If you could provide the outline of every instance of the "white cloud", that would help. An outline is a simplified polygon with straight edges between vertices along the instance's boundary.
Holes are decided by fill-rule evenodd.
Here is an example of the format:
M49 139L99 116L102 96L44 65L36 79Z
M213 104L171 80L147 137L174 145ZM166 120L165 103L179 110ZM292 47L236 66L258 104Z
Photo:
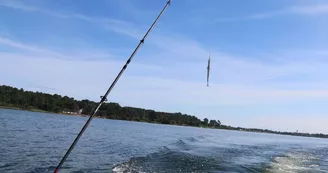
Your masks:
M241 17L232 17L220 18L214 20L217 22L230 22L242 20L257 19L265 19L279 16L284 15L306 15L310 16L319 15L323 15L328 14L328 4L317 4L315 5L301 5L303 6L297 5L288 7L281 9L277 9L279 10L265 12L252 14Z
M137 63L140 62L134 59L109 97L109 101L116 101L122 104L173 112L178 111L194 114L201 117L208 116L217 116L220 112L220 107L229 107L236 109L243 106L248 106L255 110L264 105L274 105L301 101L306 102L328 99L328 88L323 86L328 86L328 82L323 79L327 75L326 62L318 61L311 64L302 59L295 63L291 64L283 61L275 64L270 64L248 60L211 50L212 58L211 86L207 89L205 80L207 55L209 51L199 43L176 35L167 37L163 37L155 31L147 40L159 49L158 54L144 46L145 55L152 59L167 58L174 59L175 63L162 61L156 65ZM56 88L54 90L42 89L48 91L76 97L80 99L85 98L96 100L103 94L125 62L111 59L113 55L106 59L85 61L80 59L79 55L62 53L38 46L19 42L8 38L0 37L0 44L25 51L29 53L0 53L0 59L3 64L0 69L1 82L14 86L27 88L44 87ZM40 12L63 18L75 18L91 22L99 22L102 26L120 33L139 39L144 34L139 29L135 30L127 23L109 19L94 18L77 14L66 15L42 10ZM294 81L293 76L299 76L304 74L314 80L310 87L306 87L308 78L300 82ZM224 123L232 124L232 119L241 125L243 121L236 118L230 118L233 114L229 113L224 117L217 118L225 120ZM31 11L41 10L29 7L14 5L14 7ZM97 54L103 56L108 55L88 50L82 50L87 55ZM278 79L284 77L290 80L288 87ZM255 18L267 17L275 15L269 13L265 15L255 15ZM268 127L274 127L278 124L269 124ZM204 110L212 106L210 111Z
M312 15L327 14L328 12L328 4L321 4L317 5L311 5L295 6L287 7L287 8L275 11L263 13L260 13L248 16L245 18L256 19L261 19L273 17L281 15L295 14L296 15Z
M222 57L218 56L218 62L214 62L212 68L211 81L211 87L206 88L202 79L185 79L180 75L180 71L187 71L186 75L193 76L197 76L205 71L197 63L187 62L162 68L158 66L150 65L145 65L132 63L128 69L127 74L122 81L126 81L122 87L122 94L129 98L126 102L134 95L136 99L142 96L147 96L157 100L159 102L192 105L252 105L269 104L279 102L287 102L304 99L328 98L327 88L315 89L317 88L293 90L295 89L273 88L258 82L261 81L265 84L265 79L299 73L307 71L315 75L319 67L325 68L324 64L320 66L316 65L312 69L305 64L296 64L270 65L244 61L233 57ZM103 82L101 74L107 74L103 77L113 78L124 64L126 61L102 60L84 61L77 58L58 59L58 57L70 57L63 54L54 52L35 46L31 46L7 39L2 39L2 43L6 43L7 45L29 51L39 56L13 53L1 53L1 58L3 62L7 64L6 69L12 73L18 75L16 79L23 78L31 80L35 83L40 83L41 86L54 86L63 90L68 94L72 92L76 96L83 96L87 90L91 93L89 89L84 87L90 87L96 84L105 88L109 83ZM168 93L163 94L163 89L171 92L176 98L169 98L165 97ZM145 76L140 76L132 75L139 72L151 73ZM150 74L167 74L167 76L154 76ZM151 104L157 101L152 100L144 104ZM226 78L225 82L220 84L217 82ZM75 84L80 86L80 91L76 89ZM172 52L171 56L179 55L178 53ZM19 71L11 71L16 68L23 69ZM21 61L22 65L15 63ZM73 61L68 61L71 59L76 59ZM31 75L35 77L29 79ZM196 55L200 52L196 51ZM67 88L71 88L68 92ZM43 80L45 78L50 80Z
M95 23L100 23L106 25L113 25L119 27L119 26L123 28L126 27L131 27L132 24L129 23L121 20L118 20L105 17L91 17L76 13L68 13L58 12L38 7L29 5L26 4L21 1L13 0L3 0L1 1L0 2L0 6L26 11L31 12L39 12L55 17L63 18L64 19L68 19L73 18L82 20Z
M288 12L293 13L307 15L311 15L324 14L328 14L328 4L319 4L315 5L301 6L294 6L290 8L289 8Z
M150 26L137 26L130 22L102 17L92 17L80 14L74 13L62 13L54 11L48 10L33 6L27 5L20 1L8 1L0 1L0 6L33 12L39 12L56 17L66 19L73 18L82 20L98 24L103 28L121 34L140 40L144 35ZM181 57L185 57L192 58L202 59L202 57L195 57L199 54L205 56L209 53L206 51L202 48L200 48L199 43L190 40L186 40L182 38L179 39L178 35L169 37L160 35L161 34L154 35L153 31L154 32L158 32L155 28L147 39L146 44L150 42L160 48L175 54ZM191 48L194 53L189 53ZM4 42L5 42L4 38L0 38ZM174 40L170 39L174 37ZM179 48L179 50L176 49Z
M300 99L305 99L328 98L328 90L289 90L237 85L227 84L212 84L210 88L205 87L205 83L199 82L194 82L153 76L136 76L132 73L143 71L150 72L171 70L170 68L166 69L154 66L132 63L122 78L114 92L119 92L115 98L125 103L132 104L139 102L140 105L150 105L158 107L158 103L165 104L191 105L200 107L205 106L240 105L255 105L270 104L286 102L286 103L296 101ZM17 80L23 78L37 85L55 88L66 94L72 94L81 98L85 97L94 98L102 92L110 83L123 65L124 61L114 61L110 60L106 61L70 61L62 59L25 57L25 55L13 54L7 54L1 53L1 60L7 66L1 70L2 74L8 73ZM4 83L6 77L3 75ZM167 96L172 94L172 98ZM191 76L194 73L190 71Z
M10 39L7 37L1 37L0 35L0 45L5 45L3 46L14 48L21 51L25 51L27 54L30 53L29 55L33 55L35 57L49 57L63 59L72 60L76 58L84 60L92 59L97 58L108 58L114 56L104 51L95 50L91 50L91 49L86 52L83 50L81 50L73 55L69 55L50 50L46 48L40 47L36 45L33 45L27 44L17 41Z
M50 56L58 58L64 58L66 57L62 55L52 51L47 50L43 48L40 48L36 46L30 45L28 45L3 37L0 36L0 46L1 44L3 45L15 48L26 51L33 52L37 54L40 54L44 56Z
M42 11L41 9L31 6L29 6L20 2L21 1L9 0L11 1L7 0L1 0L0 2L0 6L11 8L18 9L26 11Z
M183 81L183 77L192 76L198 76L202 74L201 76L205 77L206 68L205 70L206 61L200 65L198 61L181 61L176 64L166 64L165 68L149 64L138 67L140 71L148 72L147 68L155 71L148 71L153 74L159 73L163 75L157 77L150 75L133 77L137 81L146 80L145 83L155 84L168 89L172 89L185 90L191 86L193 91L187 92L195 95L199 97L205 96L204 100L210 98L214 98L219 96L212 93L216 91L221 92L223 95L232 96L248 97L268 99L289 97L294 98L318 97L316 98L327 97L326 88L307 90L300 88L297 90L289 90L282 87L277 89L272 88L266 84L268 80L281 77L306 73L311 76L316 76L319 72L321 76L326 76L328 72L325 68L327 63L318 62L311 65L307 62L303 63L301 59L298 63L288 64L266 64L258 62L244 60L217 52L213 52L212 58L211 87L202 92L203 88L203 79L187 78ZM0 57L10 59L12 64L15 61L19 62L23 59L36 61L45 63L41 68L45 68L53 64L60 63L59 67L65 67L68 61L74 59L69 66L84 67L90 66L99 69L107 69L105 65L116 64L115 66L110 67L111 73L116 74L121 67L125 62L125 60L121 61L108 59L83 61L79 55L68 55L49 50L35 45L30 45L9 39L0 37L0 44L28 51L30 54L2 53ZM166 39L166 43L174 42L173 47L179 44L184 45L182 49L177 49L166 55L183 59L191 55L200 57L207 52L202 47L198 46L196 42L190 42L188 45L188 40L182 40ZM191 45L187 54L184 54L189 45ZM86 54L98 54L95 52L90 52ZM272 82L276 84L279 83L279 80ZM51 59L52 63L49 62L45 59ZM179 78L180 74L186 75ZM321 81L317 81L322 85ZM165 50L171 48L164 48ZM83 51L88 52L88 50ZM78 56L78 58L73 57Z
M149 108L157 110L173 112L182 112L196 115L200 117L206 117L219 119L226 124L236 125L249 127L274 128L274 129L287 127L291 130L326 130L319 121L310 121L305 127L303 119L305 115L298 119L293 121L291 117L289 122L282 118L283 111L274 116L263 115L262 119L258 117L253 118L252 113L240 113L245 115L245 118L240 118L229 111L224 115L221 108L226 106L234 109L238 109L242 112L245 105L249 109L253 109L255 114L258 107L271 105L277 108L277 104L283 105L298 102L308 102L328 99L328 89L291 90L283 89L268 88L261 86L251 86L236 84L213 84L209 87L205 87L205 82L193 82L183 79L179 80L170 78L164 78L160 76L139 76L133 75L137 72L144 71L152 73L158 71L173 71L172 69L140 64L132 62L126 72L113 90L108 99L125 105ZM17 53L0 53L0 59L5 65L0 67L0 76L2 83L27 89L34 89L52 93L57 93L75 97L79 99L86 98L98 101L100 95L104 93L113 80L124 63L123 61L115 61L111 60L101 61L84 61L80 60L72 61L50 57L46 58L37 58ZM195 74L191 69L190 75ZM207 110L210 106L211 110Z

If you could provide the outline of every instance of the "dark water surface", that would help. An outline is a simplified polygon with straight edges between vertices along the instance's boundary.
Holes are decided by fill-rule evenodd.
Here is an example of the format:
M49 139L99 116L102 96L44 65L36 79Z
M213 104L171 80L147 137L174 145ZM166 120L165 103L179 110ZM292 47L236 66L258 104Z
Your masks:
M60 172L80 173L85 172L97 172L136 173L140 172L162 173L189 172L198 173L209 172L213 173L226 172L307 172L319 173L328 171L328 139L286 136L267 134L207 129L122 121L98 119L94 119L68 158ZM49 173L53 171L88 117L81 117L0 109L0 173Z

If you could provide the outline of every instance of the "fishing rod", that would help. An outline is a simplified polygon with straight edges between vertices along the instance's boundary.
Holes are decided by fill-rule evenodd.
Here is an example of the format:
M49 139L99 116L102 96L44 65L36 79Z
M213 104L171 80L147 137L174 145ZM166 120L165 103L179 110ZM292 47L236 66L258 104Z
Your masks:
M170 4L172 0L168 0L168 1L165 6L159 14L146 33L130 56L129 58L110 86L104 95L105 96L101 96L101 99L95 108L96 109L93 109L89 118L77 136L67 151L58 165L55 170L54 173L58 173L59 170L74 147L84 132L102 104L107 101L107 97L127 67L131 61L141 45L143 44L146 38L163 13Z

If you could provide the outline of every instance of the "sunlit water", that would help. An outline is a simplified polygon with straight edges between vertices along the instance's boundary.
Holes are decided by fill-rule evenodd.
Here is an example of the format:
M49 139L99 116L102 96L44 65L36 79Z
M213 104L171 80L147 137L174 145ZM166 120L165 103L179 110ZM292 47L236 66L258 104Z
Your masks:
M328 139L311 138L255 133L175 126L100 119L94 119L63 166L60 172L114 172L118 173L159 172L173 173L178 172L191 172L195 173L206 172L303 172L311 172L315 173L328 172ZM8 173L34 173L52 172L85 122L88 117L71 116L0 109L0 173Z

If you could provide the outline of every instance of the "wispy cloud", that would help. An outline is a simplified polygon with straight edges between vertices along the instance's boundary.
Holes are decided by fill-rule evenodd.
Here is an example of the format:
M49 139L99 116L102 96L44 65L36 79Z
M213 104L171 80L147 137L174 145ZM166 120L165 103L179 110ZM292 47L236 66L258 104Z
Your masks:
M167 66L164 68L148 64L149 65L138 64L131 67L134 72L148 71L154 75L132 75L128 77L131 82L126 85L129 89L125 88L130 92L137 92L134 87L138 85L145 85L136 87L137 88L153 87L153 89L158 87L177 92L176 94L182 96L179 104L186 103L201 105L234 104L260 104L278 102L287 102L300 99L323 98L328 98L328 90L324 89L296 89L274 88L261 84L268 79L306 72L313 75L320 73L326 74L328 72L318 70L325 68L325 64L317 65L313 68L307 64L297 63L299 64L278 64L274 65L258 63L242 60L232 56L225 57L220 57L220 62L213 62L212 79L213 83L210 88L204 89L202 80L200 79L194 81L183 77L181 71L187 71L186 75L200 76L198 74L205 74L203 69L198 67L197 63L187 61L182 64ZM23 50L27 50L33 54L31 55L12 53L1 53L1 59L10 59L9 64L15 64L12 62L18 62L27 61L24 66L28 64L29 68L38 69L56 65L55 69L67 74L70 70L69 66L75 66L75 69L82 69L94 65L95 69L89 69L88 73L90 77L99 73L99 69L111 69L111 71L106 71L100 72L114 75L124 63L124 61L114 60L109 59L100 61L96 60L84 62L76 58L76 61L67 64L67 58L61 58L69 56L36 46L24 44L17 41L1 38L0 43ZM203 51L201 47L197 47L202 52L194 51L195 55L200 55ZM178 99L168 99L167 102L177 103ZM171 52L171 56L182 55L178 52ZM148 94L142 92L140 93L150 96L155 93ZM34 64L38 64L42 67L34 67ZM63 68L67 66L67 69L58 69L57 67ZM165 101L164 97L158 97ZM193 102L197 96L197 102ZM160 76L153 76L158 73ZM217 83L223 80L222 84ZM70 83L70 79L65 82ZM220 54L214 53L213 56ZM193 69L191 72L187 69ZM83 71L79 71L83 75ZM149 93L149 89L145 92ZM96 72L93 75L92 71ZM47 57L46 59L40 57ZM37 63L32 61L39 61ZM54 70L50 75L55 72ZM185 88L191 88L190 90Z
M328 14L328 4L316 4L318 5L301 6L295 6L288 8L287 12L296 14L311 15Z
M208 89L201 80L197 81L191 81L179 75L179 71L187 71L188 75L195 76L199 73L192 64L186 63L179 69L169 67L165 68L133 62L129 67L109 97L109 101L114 101L126 105L150 108L158 110L176 112L178 111L196 115L202 117L207 117L214 118L222 112L221 107L233 107L242 111L246 108L256 110L260 107L269 105L274 109L279 109L279 105L294 103L298 103L324 101L328 99L328 88L319 89L315 88L297 90L293 89L276 88L268 86L226 82L221 84L211 81L211 85ZM124 61L116 61L109 59L105 61L84 61L80 60L72 61L55 57L41 58L37 58L21 53L0 53L0 59L3 64L0 69L0 77L3 83L28 89L36 90L33 86L42 86L56 88L56 91L52 91L46 88L37 88L42 91L73 96L79 99L85 98L96 100L102 95L124 63ZM268 75L272 72L264 70L269 65L264 65L256 67L250 63L237 64L225 62L227 71L222 72L236 81L243 78L249 79ZM229 117L232 113L229 111L224 112L226 116L220 116L220 119L225 123L236 125L240 125L244 122L239 120L234 116ZM244 69L253 69L253 73L246 73L241 76L233 73L237 67ZM176 77L165 77L156 73L176 73ZM212 73L212 78L217 78L218 72ZM254 123L249 123L248 126L259 127ZM301 127L294 124L294 129ZM278 116L283 112L276 111ZM255 76L255 72L263 74ZM10 78L6 77L5 74L10 74ZM140 72L149 73L146 75L140 73ZM244 112L245 116L251 113ZM278 65L276 72L280 69ZM211 111L207 110L211 107Z
M42 9L36 8L32 6L29 6L24 4L19 1L14 1L16 0L12 1L6 0L1 0L0 2L0 6L11 8L18 9L26 11L43 11Z
M45 14L50 16L59 18L64 19L75 19L82 20L88 22L93 23L97 25L101 28L110 31L131 37L135 39L141 39L141 38L146 31L147 27L145 26L137 26L131 22L129 22L122 20L113 19L106 17L98 17L100 16L94 17L85 15L77 13L67 13L55 11L43 8L25 4L24 2L15 0L11 1L5 0L1 1L0 2L0 7L2 6L8 8L9 8L26 11L29 12L37 12ZM143 31L139 31L142 27Z
M272 12L260 13L248 16L245 18L254 19L261 19L273 17L281 15L286 15L290 14L299 15L317 15L328 14L328 4L318 4L320 5L295 6L288 7L284 9L273 11Z
M126 105L150 108L158 110L174 112L178 111L196 115L200 117L209 117L222 119L224 123L238 125L243 124L237 115L253 109L248 115L256 113L263 106L271 107L265 111L274 111L278 114L284 114L283 110L279 110L281 105L293 103L298 104L311 102L316 103L328 100L328 81L324 79L328 74L326 68L328 64L324 59L313 59L312 63L308 63L308 57L312 56L315 52L309 52L305 55L300 52L290 55L286 55L280 59L297 58L297 62L280 61L274 64L258 60L248 59L214 49L209 50L202 43L176 33L167 34L156 28L148 38L140 56L149 60L146 64L136 58L130 65L108 99ZM73 96L79 99L86 98L97 100L103 93L114 78L126 60L116 59L117 55L107 51L99 50L91 50L86 45L80 54L57 51L33 42L15 40L10 37L0 37L0 45L9 47L18 51L0 52L1 67L0 72L0 79L6 84L29 89L36 89L30 86L40 86L56 88L56 92L45 88L37 88L46 91ZM148 26L131 27L132 23L119 20L97 17L91 17L83 14L69 13L62 13L35 7L14 1L0 1L0 5L10 8L32 12L37 12L63 19L74 19L97 23L102 28L139 40L146 31ZM293 7L287 10L257 14L248 16L249 19L261 19L289 13L308 14L315 14L317 10L316 14L322 14L325 10L312 7L305 9ZM206 87L206 61L209 51L212 56L212 68L210 82L210 87ZM87 56L94 57L95 55L108 58L84 60ZM316 54L326 55L326 51L315 51ZM300 113L302 108L292 110L294 114ZM230 110L224 109L228 107L232 108ZM322 113L326 112L323 108ZM6 74L10 74L9 78Z
M305 69L313 72L313 69L307 64L293 64L293 66L287 64L275 66L273 65L264 65L259 63L242 60L229 55L225 55L220 52L215 52L215 50L211 50L213 57L219 57L217 64L214 59L213 65L218 68L213 68L213 72L217 73L221 81L228 82L236 81L249 83L269 80L283 76L304 73ZM175 57L176 63L182 63L179 65L175 65L170 62L171 67L178 69L186 63L189 67L195 69L195 76L201 76L205 69L203 67L206 61L199 61L205 59L210 51L205 48L198 42L171 34L169 37L161 35L157 33L157 34L152 33L152 36L148 38L150 42L161 50L156 53L158 58L163 57ZM26 5L17 1L0 1L3 6L29 11L37 11L65 19L68 18L75 18L90 22L96 21L102 24L102 27L108 28L122 34L132 37L139 40L144 33L139 28L125 27L131 24L124 22L115 22L120 25L109 25L108 23L115 21L107 18L95 18L80 14L64 14ZM0 37L0 43L9 46L21 49L27 51L34 52L34 55L39 54L45 56L70 59L73 56L62 54L32 45L28 45L2 37ZM250 18L265 18L284 13L284 10L275 12L259 14L250 16ZM293 10L299 12L299 13L311 10L315 12L318 7L298 8L294 7ZM144 56L151 56L155 52L149 51ZM242 73L244 77L237 77ZM99 54L103 56L107 56L107 54ZM181 70L179 74L184 74ZM258 73L264 71L266 73ZM229 73L229 76L224 75ZM319 11L323 11L321 8Z
M89 22L106 24L108 25L113 24L118 25L122 25L122 27L128 27L132 24L121 20L112 19L105 17L92 17L76 13L70 13L58 12L43 8L29 5L26 4L21 1L11 0L3 0L1 1L0 2L0 6L1 6L9 8L31 12L40 12L44 14L65 19L75 18L76 19L84 20Z
M49 56L59 58L68 58L64 56L55 52L42 48L37 47L39 46L28 45L15 41L12 40L4 37L0 37L0 44L11 47L26 51L31 52L32 52L43 55L44 56Z
M6 1L0 1L0 6L21 10L33 12L39 12L56 17L64 19L68 19L73 18L83 20L85 21L99 24L103 28L121 34L140 40L147 30L149 26L137 26L130 22L102 17L92 17L81 14L73 13L70 14L48 10L38 7L27 5L20 1L10 1L4 0ZM162 49L180 54L179 56L183 55L192 58L192 57L196 58L194 53L189 53L191 49L198 52L197 54L201 53L203 57L209 52L199 48L200 47L199 43L193 42L192 40L188 40L181 38L177 35L175 37L171 36L169 37L158 34L154 36L152 32L151 38L148 38L147 42L149 41L153 44ZM179 47L179 51L177 53L177 47ZM174 37L174 40L170 39Z
M6 46L9 47L20 50L20 51L24 51L27 53L36 57L41 57L45 58L49 57L53 58L62 59L72 60L76 59L85 60L97 58L108 58L114 55L104 52L95 52L91 50L88 51L90 52L85 52L84 50L80 50L81 52L74 55L58 53L58 52L50 50L46 48L35 45L23 43L18 41L3 37L0 36L0 45Z
M233 17L219 18L214 21L221 22L229 22L242 20L259 19L264 19L276 17L286 15L306 15L311 16L324 15L328 14L328 4L318 4L314 5L292 6L281 9L277 9L279 10L265 12L252 14L240 17Z
M119 20L112 19L100 17L92 17L80 14L74 13L70 14L48 10L38 7L27 5L20 1L1 1L0 5L10 8L27 11L34 12L40 12L51 16L60 18L64 19L68 19L73 18L83 20L87 22L91 22L96 23L102 28L108 30L131 37L139 41L147 30L149 26L137 26L132 23ZM155 46L159 49L163 50L162 53L156 52L159 57L165 58L174 54L178 57L176 61L180 59L191 61L196 59L200 60L206 57L209 51L205 50L197 43L191 40L186 39L178 35L168 37L165 35L151 33L151 37L147 38L146 44L151 44ZM13 44L9 40L5 40L2 37L2 42L8 44ZM32 49L36 50L36 47L24 47L25 50ZM19 43L15 43L15 47L20 46ZM192 48L193 53L189 52ZM53 52L47 52L50 53L55 53ZM59 58L61 55L58 55Z

